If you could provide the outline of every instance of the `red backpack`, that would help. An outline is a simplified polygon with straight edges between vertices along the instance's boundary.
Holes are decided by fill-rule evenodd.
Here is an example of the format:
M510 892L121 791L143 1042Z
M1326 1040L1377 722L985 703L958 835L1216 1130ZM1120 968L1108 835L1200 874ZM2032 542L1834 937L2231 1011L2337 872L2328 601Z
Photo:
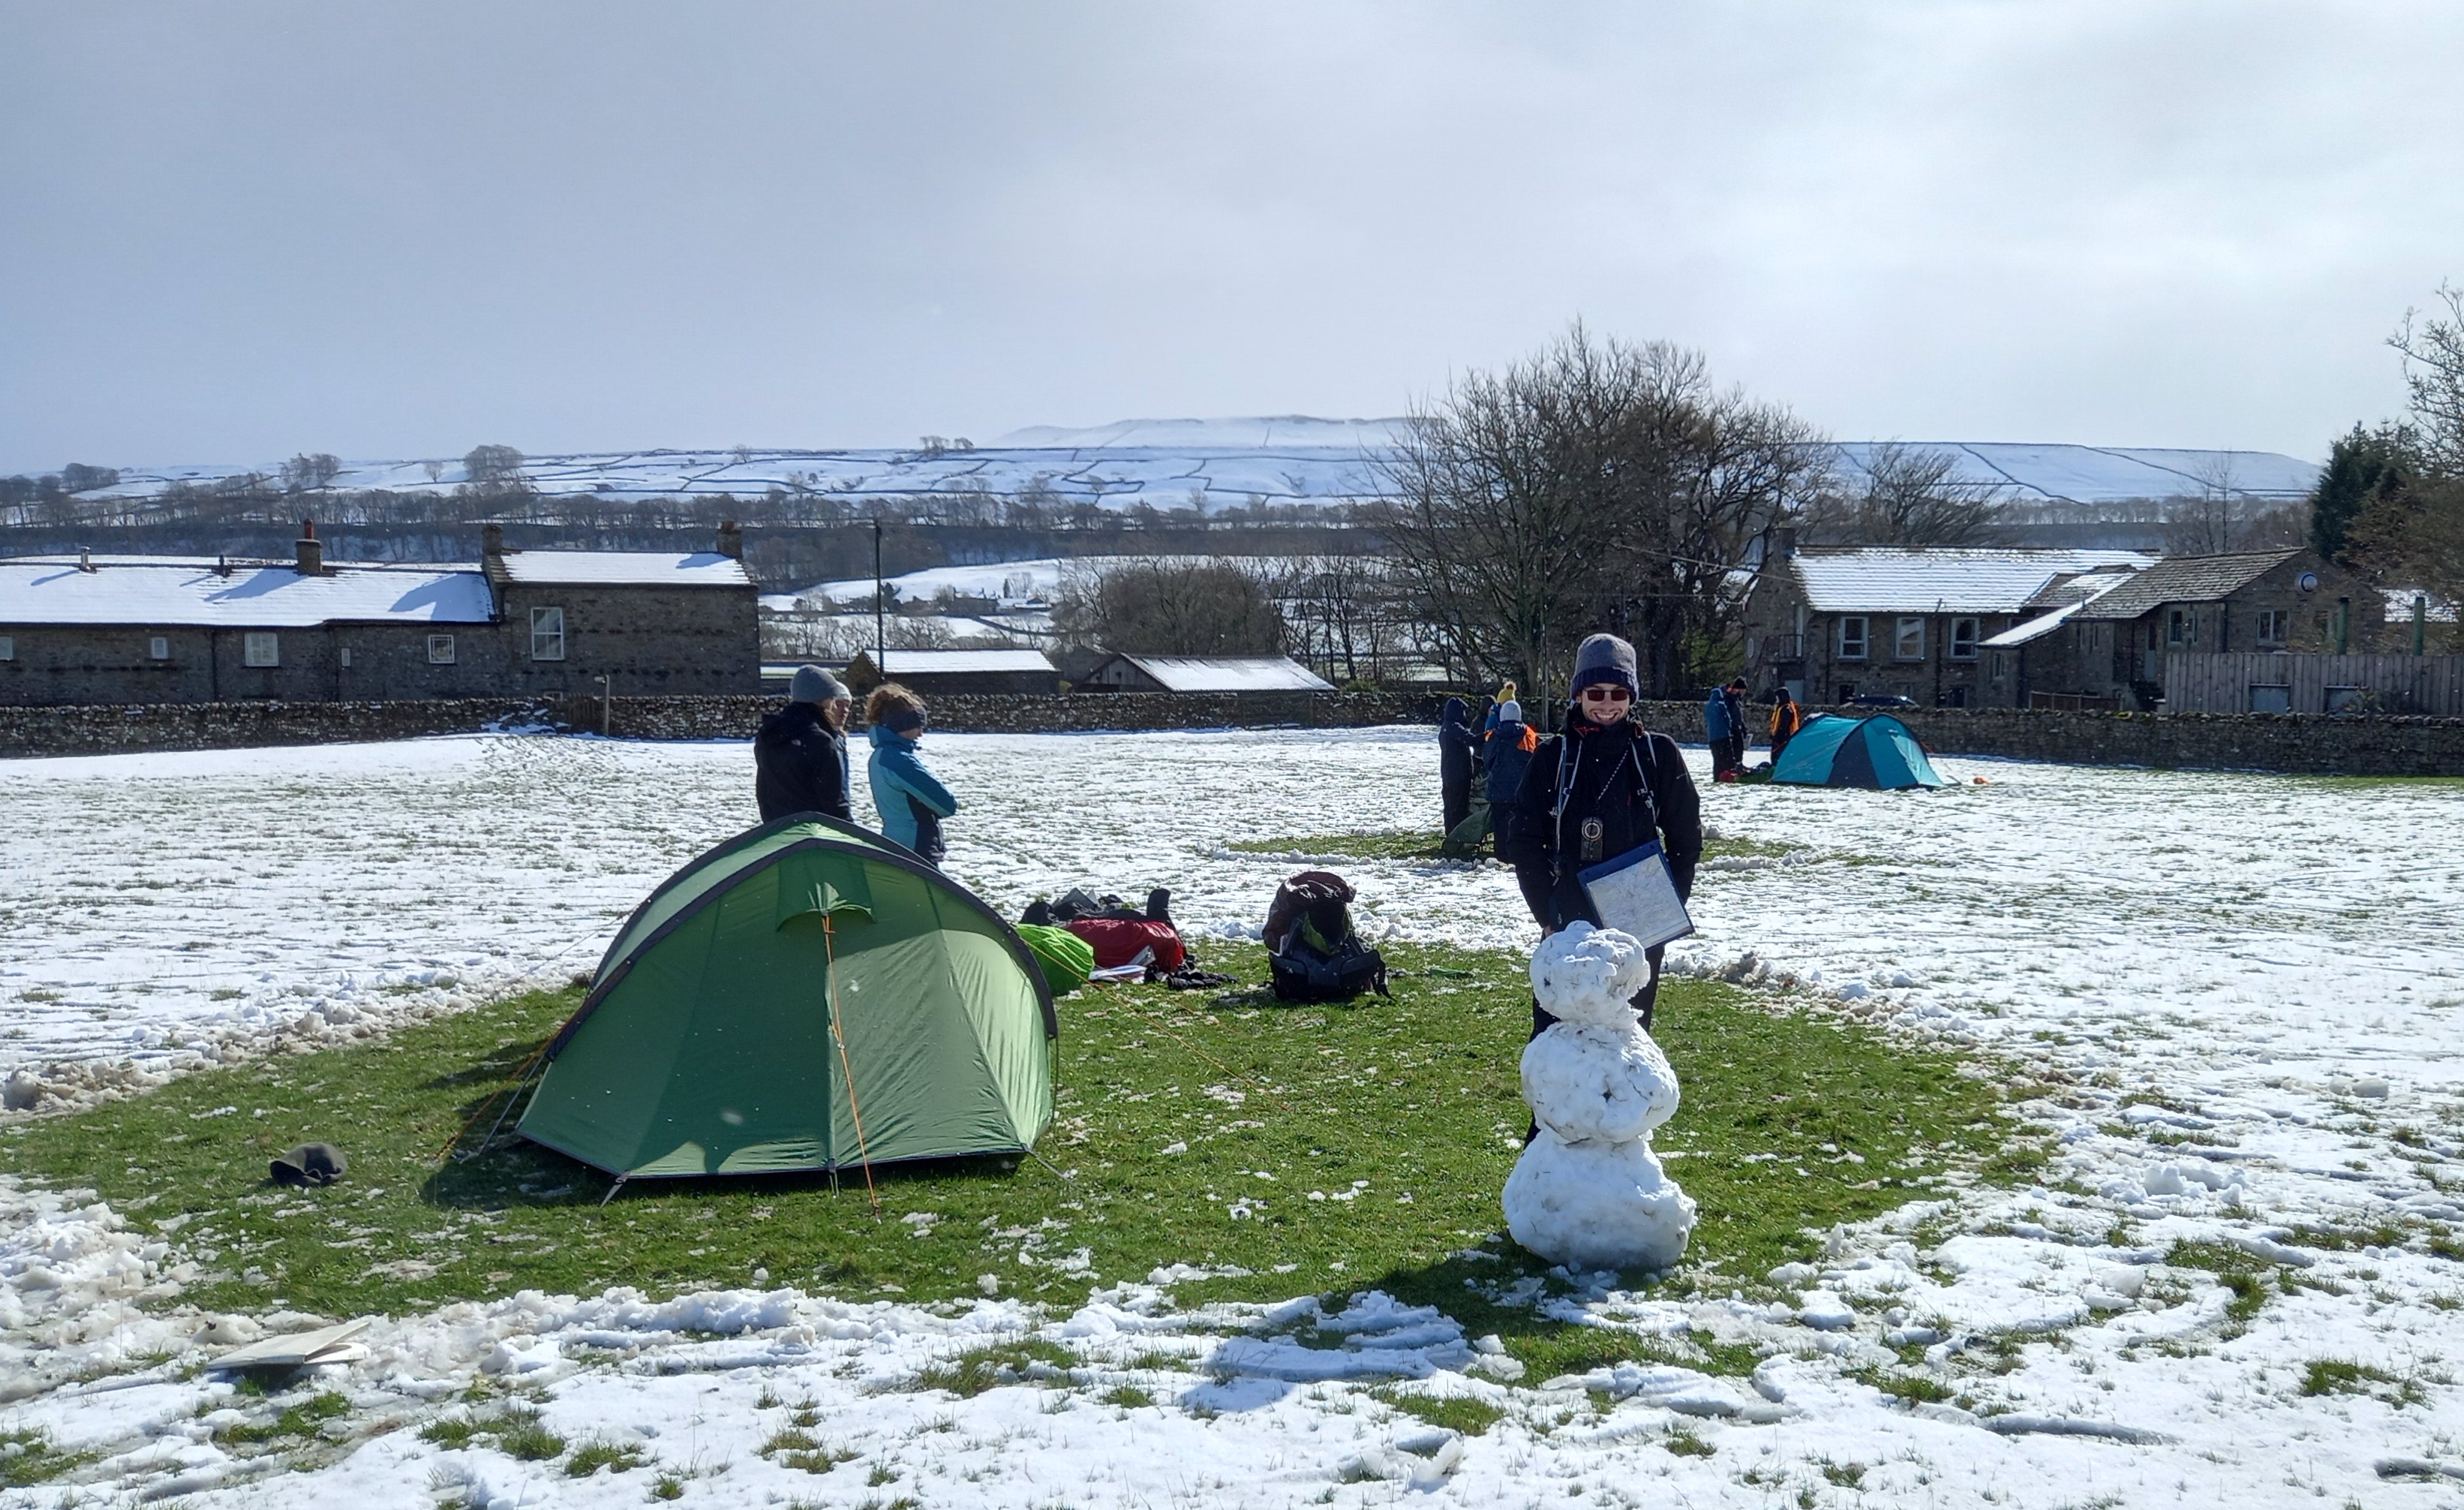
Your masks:
M1180 969L1186 960L1186 949L1172 924L1155 921L1115 918L1082 918L1069 921L1064 926L1093 948L1097 968L1111 968L1133 963L1142 949L1153 949L1153 969L1165 974Z

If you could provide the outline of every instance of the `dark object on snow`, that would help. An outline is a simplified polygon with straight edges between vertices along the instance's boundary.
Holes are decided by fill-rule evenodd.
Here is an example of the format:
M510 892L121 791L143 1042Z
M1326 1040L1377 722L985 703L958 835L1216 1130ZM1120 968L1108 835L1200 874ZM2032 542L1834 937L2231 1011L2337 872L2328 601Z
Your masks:
M321 1187L333 1184L347 1172L347 1160L339 1148L325 1143L309 1143L296 1147L271 1160L270 1176L275 1184L302 1187Z
M1170 988L1176 990L1211 989L1237 984L1237 978L1231 975L1204 970L1191 965L1163 976L1163 983Z
M1119 896L1107 894L1099 898L1076 887L1055 900L1036 899L1024 909L1021 922L1041 925L1060 926L1082 920L1108 920L1172 923L1169 909L1171 894L1167 888L1157 887L1150 890L1143 912L1131 907Z
M1463 698L1450 698L1443 706L1439 732L1441 754L1441 823L1447 833L1461 826L1469 815L1474 766L1482 744L1481 734L1470 726L1468 705Z
M1268 951L1272 988L1279 1000L1308 1002L1353 999L1366 989L1387 996L1387 967L1379 952L1364 944L1353 929L1348 906L1357 894L1348 881L1331 872L1308 870L1291 877L1280 886L1268 913L1263 936Z
M757 770L757 802L764 823L803 811L815 811L847 823L851 821L847 759L844 735L828 723L817 703L796 700L763 718L754 744Z

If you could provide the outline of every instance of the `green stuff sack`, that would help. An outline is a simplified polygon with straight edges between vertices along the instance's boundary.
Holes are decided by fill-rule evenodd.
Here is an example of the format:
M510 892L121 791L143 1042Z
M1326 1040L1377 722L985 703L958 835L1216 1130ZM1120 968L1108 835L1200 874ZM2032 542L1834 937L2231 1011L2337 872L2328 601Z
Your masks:
M1051 995L1058 998L1085 987L1096 963L1091 945L1065 928L1021 923L1015 929L1041 967Z

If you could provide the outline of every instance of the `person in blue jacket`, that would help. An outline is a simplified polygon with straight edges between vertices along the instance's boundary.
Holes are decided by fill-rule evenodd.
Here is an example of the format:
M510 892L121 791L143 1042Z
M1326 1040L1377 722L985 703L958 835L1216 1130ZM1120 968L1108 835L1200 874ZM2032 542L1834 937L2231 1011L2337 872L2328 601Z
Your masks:
M1706 738L1712 759L1715 779L1730 768L1728 752L1731 730L1730 709L1725 687L1714 686L1703 704Z
M947 852L940 821L956 813L958 805L954 795L925 767L916 751L926 724L923 699L898 683L886 682L871 690L866 709L872 753L868 766L871 791L883 834L937 866Z

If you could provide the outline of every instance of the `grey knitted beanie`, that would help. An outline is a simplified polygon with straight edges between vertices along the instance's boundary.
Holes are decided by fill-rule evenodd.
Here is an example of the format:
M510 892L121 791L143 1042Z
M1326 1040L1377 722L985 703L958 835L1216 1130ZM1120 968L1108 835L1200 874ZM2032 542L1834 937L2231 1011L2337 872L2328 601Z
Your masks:
M1639 695L1638 660L1634 647L1622 638L1609 633L1595 633L1583 640L1577 649L1569 694L1578 694L1585 686L1605 682L1619 685Z
M849 699L851 694L831 673L818 665L806 664L795 671L790 683L790 701L818 703Z

